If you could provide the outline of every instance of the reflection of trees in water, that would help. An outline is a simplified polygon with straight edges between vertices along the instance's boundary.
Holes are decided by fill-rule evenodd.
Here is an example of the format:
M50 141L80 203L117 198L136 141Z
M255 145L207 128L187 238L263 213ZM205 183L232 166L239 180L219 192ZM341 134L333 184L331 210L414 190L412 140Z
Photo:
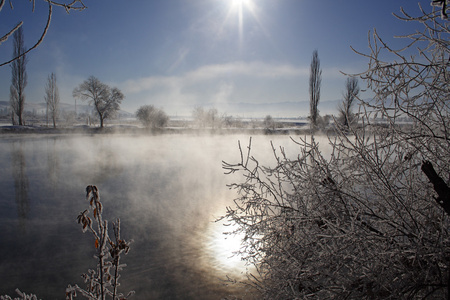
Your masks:
M82 170L84 181L97 184L102 183L107 179L116 178L123 171L123 167L118 158L118 156L114 149L110 149L111 145L103 145L103 139L99 139L99 144L95 146L95 153L92 153L92 158L94 161L88 169Z
M58 153L56 149L56 140L57 139L53 138L47 140L47 173L48 183L52 188L54 193L57 185L57 183L59 176L60 162Z
M26 173L26 165L25 156L23 150L23 146L22 142L17 143L12 143L11 154L12 174L14 181L15 195L15 199L17 207L18 216L21 228L25 230L25 221L27 217L30 210L28 191L29 185L28 177Z

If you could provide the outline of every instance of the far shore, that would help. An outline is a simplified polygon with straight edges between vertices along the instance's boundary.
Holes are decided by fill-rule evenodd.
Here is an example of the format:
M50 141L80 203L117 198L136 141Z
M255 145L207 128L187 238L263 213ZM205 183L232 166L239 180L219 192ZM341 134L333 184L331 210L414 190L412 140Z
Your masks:
M145 135L174 134L210 134L217 135L240 134L265 135L309 135L311 132L308 126L285 128L265 129L267 128L204 128L182 127L149 128L145 128L131 125L109 125L102 128L92 126L88 126L56 127L57 128L42 126L22 126L0 125L0 137L12 134L12 135L29 134L52 134L56 135L61 134L116 134Z

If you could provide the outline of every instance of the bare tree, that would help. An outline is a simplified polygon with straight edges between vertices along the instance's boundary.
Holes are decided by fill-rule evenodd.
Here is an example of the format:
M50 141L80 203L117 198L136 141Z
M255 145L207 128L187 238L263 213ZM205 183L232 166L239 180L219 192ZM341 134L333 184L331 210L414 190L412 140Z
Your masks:
M275 128L275 122L271 115L267 115L264 120L263 123L265 129L268 130L274 130Z
M404 12L398 19L415 23L424 28L408 36L407 48L399 50L392 49L374 32L369 44L370 54L364 54L369 60L369 69L360 74L375 94L373 101L361 102L359 113L361 126L349 127L350 133L334 135L328 138L312 137L296 140L300 153L290 158L283 150L272 145L275 166L264 166L252 154L251 140L246 149L239 145L240 159L234 164L224 163L224 168L231 173L243 173L242 181L229 185L239 193L234 205L229 207L226 216L245 236L241 250L242 256L256 267L256 272L249 274L249 284L261 292L262 299L448 299L450 295L450 211L448 179L450 174L450 107L448 103L450 92L448 84L450 57L448 45L449 28L447 19L441 19L441 7L429 13L423 10L421 16L413 17ZM394 57L391 61L382 60L386 50ZM378 116L383 116L384 123L374 122ZM411 55L412 49L418 49L417 57Z
M73 97L82 99L83 100L88 100L95 108L100 120L100 127L103 128L105 119L110 118L120 109L120 104L124 98L124 96L120 90L116 87L112 88L102 82L94 76L90 76L90 77L73 90Z
M205 116L206 118L206 124L207 124L213 128L213 129L219 126L220 126L221 119L220 119L218 111L216 108L210 108L207 112Z
M10 104L13 112L18 118L18 125L24 125L23 114L25 103L25 88L27 84L27 75L26 70L27 58L25 54L24 56L25 50L23 31L23 27L19 27L13 34L14 40L13 57L18 57L18 59L14 60L11 65L12 75L10 90ZM13 120L14 123L14 117Z
M56 122L59 112L59 101L60 103L59 91L56 82L56 76L53 72L51 75L49 75L47 83L45 89L45 94L44 98L47 105L47 126L48 124L48 117L50 113L50 115L53 123L53 127L56 128Z
M209 126L213 129L219 126L222 120L222 119L219 115L218 110L215 108L211 108L207 111L205 111L203 107L197 107L192 111L192 115L195 123L200 127L205 127Z
M30 48L26 51L13 57L11 60L1 63L0 62L0 67L8 64L18 59L39 46L42 42L50 26L52 15L52 10L53 6L61 7L65 9L67 13L73 10L81 11L86 8L82 0L71 0L66 2L62 1L43 0L49 4L48 5L49 11L48 10L47 22L38 41ZM20 28L22 28L24 21L20 21L6 33L0 36L0 45L8 40L8 38L14 34ZM0 0L0 13L6 1L4 0ZM30 0L32 3L32 8L34 12L36 0ZM13 8L13 0L8 1L12 10Z
M206 114L203 107L197 106L199 107L195 107L192 112L192 116L195 123L196 123L198 127L205 127L205 116Z
M358 79L355 77L348 77L346 81L346 89L343 96L344 98L342 102L338 108L339 116L341 123L345 128L349 127L352 122L353 122L354 116L352 111L352 107L356 100L358 96L360 90L358 84Z
M167 115L162 109L158 109L156 108L152 105L144 105L139 108L136 113L137 118L145 127L150 128L160 128L166 126L169 119Z
M317 127L318 118L319 114L318 106L320 99L321 77L322 71L320 68L320 60L318 56L318 51L314 49L310 69L309 89L310 99L310 114L311 128Z

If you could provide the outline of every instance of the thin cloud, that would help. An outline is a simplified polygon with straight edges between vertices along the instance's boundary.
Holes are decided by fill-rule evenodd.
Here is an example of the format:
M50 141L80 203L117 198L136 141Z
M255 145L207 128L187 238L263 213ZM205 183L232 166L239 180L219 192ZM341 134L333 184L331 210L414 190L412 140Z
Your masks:
M259 62L232 62L234 63L207 65L186 73L179 76L154 76L130 80L126 81L123 86L126 93L138 93L151 90L157 88L166 88L175 87L180 88L195 84L199 84L210 81L221 80L224 78L232 78L245 77L257 79L286 78L293 78L297 77L308 76L309 72L309 68L300 68L286 64L282 65L270 64Z
M151 77L146 77L132 80L128 80L123 84L124 88L124 92L129 93L138 93L152 90L156 88L161 88L165 87L166 88L172 86L181 79L174 77L153 76Z

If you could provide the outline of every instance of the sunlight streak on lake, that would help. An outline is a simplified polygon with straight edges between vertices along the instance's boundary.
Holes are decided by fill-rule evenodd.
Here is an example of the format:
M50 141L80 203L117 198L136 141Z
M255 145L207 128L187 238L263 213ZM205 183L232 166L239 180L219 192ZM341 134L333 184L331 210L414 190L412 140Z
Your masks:
M99 188L104 210L103 217L111 221L120 216L122 227L122 237L128 240L133 239L130 252L122 259L127 265L122 274L121 283L128 290L135 290L140 299L171 299L183 297L194 299L216 299L241 292L238 287L226 283L227 277L243 281L250 269L240 257L232 254L240 248L241 235L223 235L235 229L215 220L226 213L226 207L232 205L237 194L226 185L239 180L239 175L224 175L221 161L236 162L240 159L238 140L245 150L250 137L243 135L186 135L175 134L147 136L106 135L85 136L19 135L0 139L0 165L2 169L0 176L0 257L5 258L0 268L1 293L13 294L16 288L35 293L42 299L61 298L61 293L68 284L83 284L80 275L97 264L92 257L94 241L91 236L83 234L75 217L87 207L85 196L85 186L92 184ZM274 161L270 140L275 147L283 146L287 154L295 156L298 147L286 136L259 136L252 137L253 154L265 163Z

